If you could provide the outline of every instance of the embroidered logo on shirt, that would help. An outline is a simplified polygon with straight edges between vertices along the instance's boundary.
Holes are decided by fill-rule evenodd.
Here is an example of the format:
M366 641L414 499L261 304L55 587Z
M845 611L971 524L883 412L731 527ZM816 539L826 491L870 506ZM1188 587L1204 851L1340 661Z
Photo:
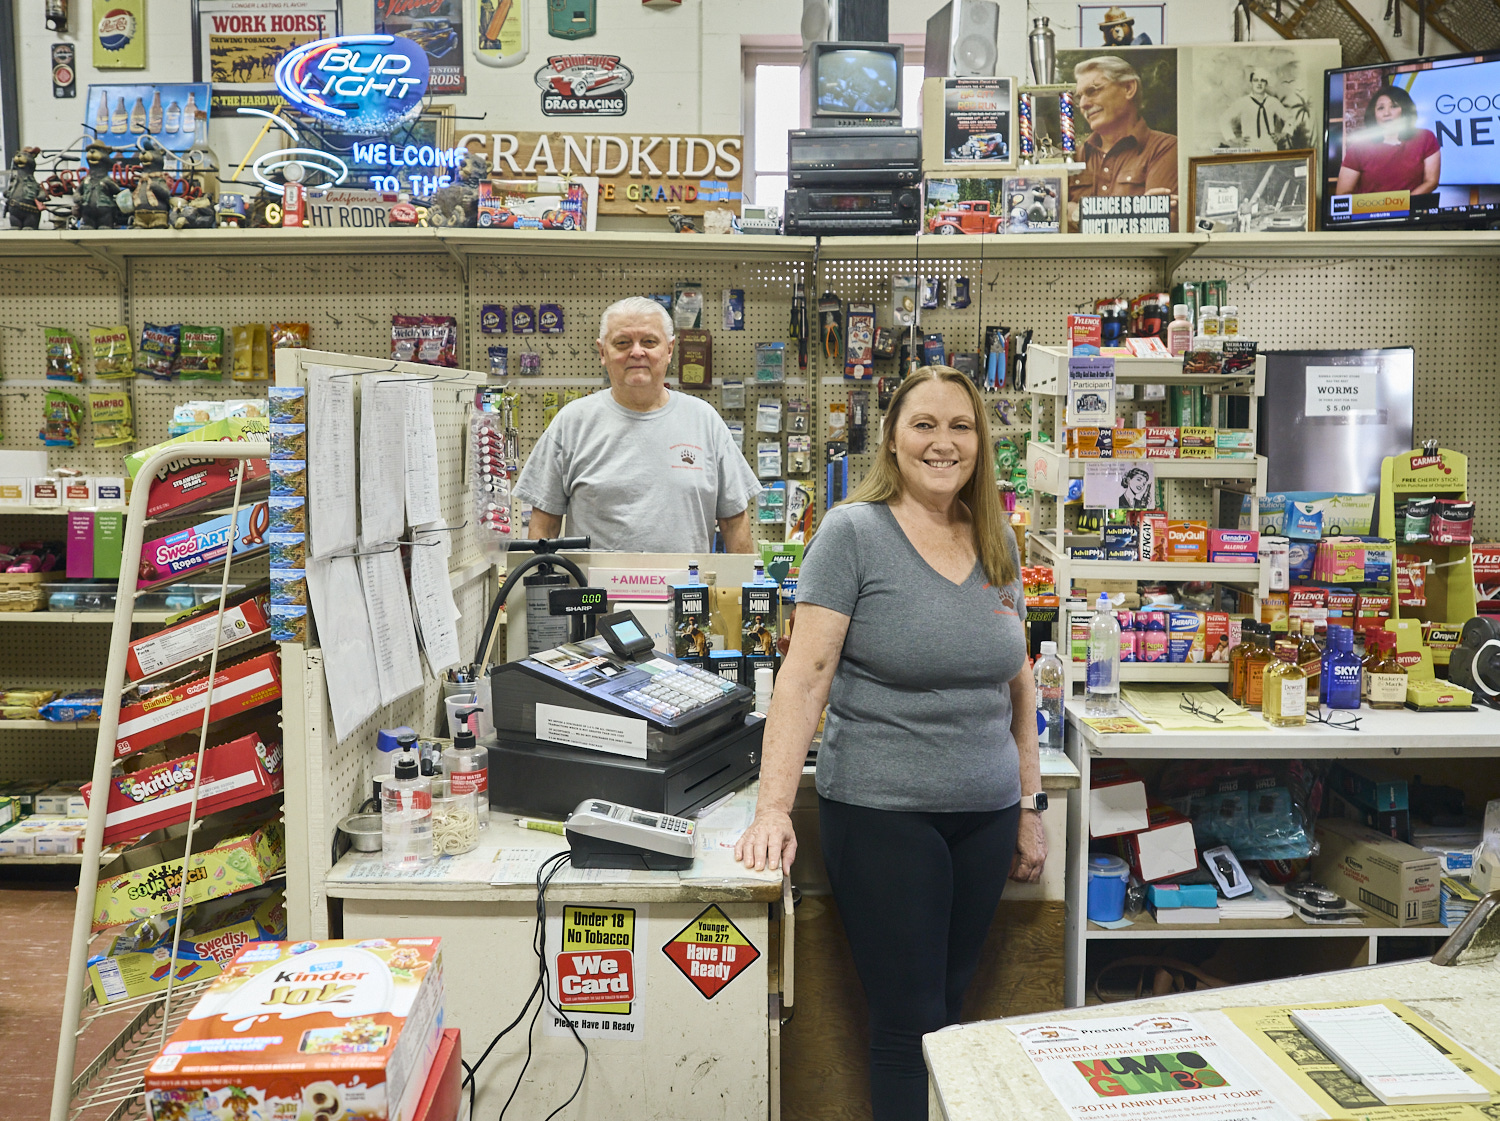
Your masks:
M702 448L696 445L688 444L672 445L669 450L675 457L677 461L671 465L673 469L682 469L700 471L704 469L698 461L705 456Z

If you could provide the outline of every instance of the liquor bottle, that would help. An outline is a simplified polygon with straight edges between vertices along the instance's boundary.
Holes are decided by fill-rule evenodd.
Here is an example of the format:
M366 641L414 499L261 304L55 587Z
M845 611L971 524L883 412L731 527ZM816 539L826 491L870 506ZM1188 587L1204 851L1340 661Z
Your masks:
M1353 632L1348 628L1336 627L1330 629L1329 647L1324 657L1322 677L1328 706L1332 709L1357 710L1360 706L1360 681L1362 674L1360 659L1353 651Z
M1393 632L1383 631L1378 634L1377 660L1368 667L1369 683L1369 702L1372 709L1402 709L1405 705L1407 690L1407 671L1398 661L1395 653L1396 637Z
M1306 724L1308 691L1306 674L1298 663L1299 642L1295 639L1288 637L1277 640L1275 648L1275 659L1266 666L1263 672L1263 719L1276 728L1299 726Z
M1307 678L1307 707L1313 711L1321 698L1321 684L1322 652L1315 640L1315 624L1313 620L1303 619L1300 630L1300 639L1297 659Z
M1247 655L1246 668L1246 691L1243 703L1247 708L1257 711L1262 710L1264 691L1264 670L1274 659L1268 624L1256 624L1255 644Z
M1245 691L1245 668L1246 658L1250 649L1253 633L1249 628L1253 625L1247 621L1241 624L1240 641L1231 648L1228 660L1228 696L1236 703L1243 703Z

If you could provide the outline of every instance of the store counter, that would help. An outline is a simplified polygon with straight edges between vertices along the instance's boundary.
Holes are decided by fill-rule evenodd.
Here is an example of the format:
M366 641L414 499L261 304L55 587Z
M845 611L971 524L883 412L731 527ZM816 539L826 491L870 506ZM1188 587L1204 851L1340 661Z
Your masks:
M783 971L780 947L791 943L791 921L782 926L784 884L779 874L749 872L732 859L731 841L751 818L756 788L751 785L699 823L695 865L684 873L563 869L547 891L547 960L553 997L576 1016L589 1051L587 1078L570 1115L582 1119L672 1116L775 1117L781 1007L792 1002L790 969ZM390 876L375 853L347 853L325 878L326 895L341 902L344 938L444 937L448 1025L462 1029L465 1061L474 1064L498 1032L515 1019L537 980L535 871L541 860L568 847L560 835L521 828L512 815L493 813L477 850L442 860L420 876ZM533 1032L531 1062L511 1110L518 1116L545 1116L570 1096L583 1068L583 1054L564 1021L548 1006ZM480 1070L475 1116L498 1116L526 1060L528 1012L521 1026L502 1039Z
M1210 989L1166 997L1071 1009L1051 1014L1057 1022L1162 1014L1192 1015L1269 1092L1282 1101L1293 1115L1310 1120L1325 1116L1240 1032L1218 1010L1228 1008L1392 999L1402 1001L1489 1064L1500 1062L1500 969L1494 964L1446 968L1425 961L1364 968L1257 984ZM945 1121L992 1121L1023 1117L1031 1121L1068 1121L1070 1116L1018 1042L1010 1024L1040 1024L1043 1018L1032 1015L960 1026L923 1037L930 1080L929 1118ZM1431 1116L1478 1115L1441 1112L1431 1106Z

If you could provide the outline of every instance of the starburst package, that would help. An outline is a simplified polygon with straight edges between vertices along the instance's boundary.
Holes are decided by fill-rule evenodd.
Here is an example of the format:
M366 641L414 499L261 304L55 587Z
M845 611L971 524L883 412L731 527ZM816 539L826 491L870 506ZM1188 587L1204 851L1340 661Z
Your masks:
M154 1121L203 1116L260 1118L264 1121L411 1121L441 1040L444 1015L444 992L439 938L349 941L260 942L247 945L215 981L149 1066L143 1079L147 1106Z

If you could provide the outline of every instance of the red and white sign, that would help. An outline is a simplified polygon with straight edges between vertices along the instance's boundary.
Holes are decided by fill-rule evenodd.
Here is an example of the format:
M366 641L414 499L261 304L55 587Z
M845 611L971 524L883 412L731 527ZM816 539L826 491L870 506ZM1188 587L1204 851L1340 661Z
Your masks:
M584 953L561 953L557 955L556 964L560 1005L564 1007L589 1006L605 1003L629 1003L635 999L632 952L626 950Z

